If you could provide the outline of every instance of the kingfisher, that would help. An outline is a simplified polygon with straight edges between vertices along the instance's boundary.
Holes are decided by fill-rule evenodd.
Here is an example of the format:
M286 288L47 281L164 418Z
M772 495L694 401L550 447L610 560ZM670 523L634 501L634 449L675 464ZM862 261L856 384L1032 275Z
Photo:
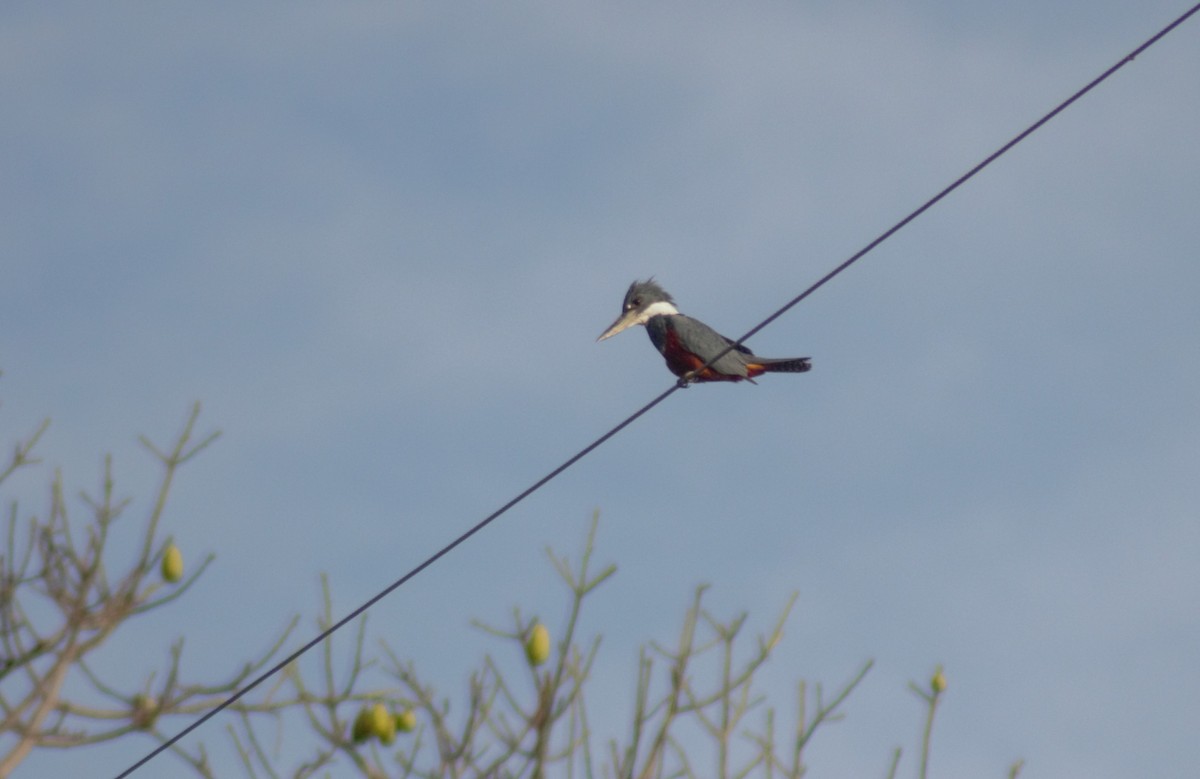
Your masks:
M603 341L634 325L645 325L651 341L663 356L669 369L681 379L681 387L693 382L725 381L736 382L744 380L755 383L753 378L768 372L802 373L811 370L811 358L763 358L755 356L749 348L738 344L707 367L702 367L719 353L735 343L700 321L680 313L670 295L652 278L645 281L633 281L625 295L621 314L596 341Z

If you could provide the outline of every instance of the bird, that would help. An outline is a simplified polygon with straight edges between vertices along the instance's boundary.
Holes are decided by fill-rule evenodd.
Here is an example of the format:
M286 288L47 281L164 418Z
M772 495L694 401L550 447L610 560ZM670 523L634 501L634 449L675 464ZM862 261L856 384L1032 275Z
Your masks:
M634 325L645 325L651 341L663 356L669 369L680 378L680 386L686 386L693 382L731 381L749 381L754 384L754 378L768 372L801 373L811 370L811 358L759 358L748 348L720 334L702 322L679 312L672 297L653 278L643 281L633 281L624 297L622 312L609 328L598 337L597 342L605 340ZM708 362L730 346L734 347L705 367Z

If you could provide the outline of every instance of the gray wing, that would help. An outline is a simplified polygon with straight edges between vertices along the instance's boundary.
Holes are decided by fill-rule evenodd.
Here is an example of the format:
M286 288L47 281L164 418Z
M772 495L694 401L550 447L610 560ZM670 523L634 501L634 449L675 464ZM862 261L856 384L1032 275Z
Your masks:
M714 356L734 343L732 339L727 338L700 321L685 315L671 316L669 326L683 348L707 362ZM711 366L719 372L731 375L745 376L747 372L745 366L747 362L745 356L753 356L753 352L745 346L737 346L734 350L727 352Z

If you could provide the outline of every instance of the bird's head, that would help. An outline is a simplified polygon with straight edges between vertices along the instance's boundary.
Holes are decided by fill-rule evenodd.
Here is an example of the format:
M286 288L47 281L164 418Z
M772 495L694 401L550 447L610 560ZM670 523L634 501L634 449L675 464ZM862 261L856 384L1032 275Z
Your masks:
M679 313L671 296L651 278L645 281L636 281L631 284L624 298L621 314L606 331L599 336L598 341L605 340L634 325L644 325L651 317L659 315L673 315Z

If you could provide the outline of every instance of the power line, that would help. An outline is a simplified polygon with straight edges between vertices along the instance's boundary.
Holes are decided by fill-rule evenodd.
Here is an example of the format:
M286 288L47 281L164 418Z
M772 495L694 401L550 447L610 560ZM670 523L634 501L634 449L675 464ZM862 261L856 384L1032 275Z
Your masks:
M413 578L649 411L687 383L683 378L585 447L397 580L260 675L119 774L115 779L123 779L198 728L208 720L243 697L259 685L326 639ZM1169 24L950 184L758 324L695 372L699 373L781 316L976 175L1075 102L1133 60L1200 10L1199 2Z
M709 367L727 353L757 333L900 230L1051 120L1064 110L1137 57L1200 10L1200 4L1196 4L1180 16L1028 127L927 201L824 276L800 294L766 318L697 371Z

